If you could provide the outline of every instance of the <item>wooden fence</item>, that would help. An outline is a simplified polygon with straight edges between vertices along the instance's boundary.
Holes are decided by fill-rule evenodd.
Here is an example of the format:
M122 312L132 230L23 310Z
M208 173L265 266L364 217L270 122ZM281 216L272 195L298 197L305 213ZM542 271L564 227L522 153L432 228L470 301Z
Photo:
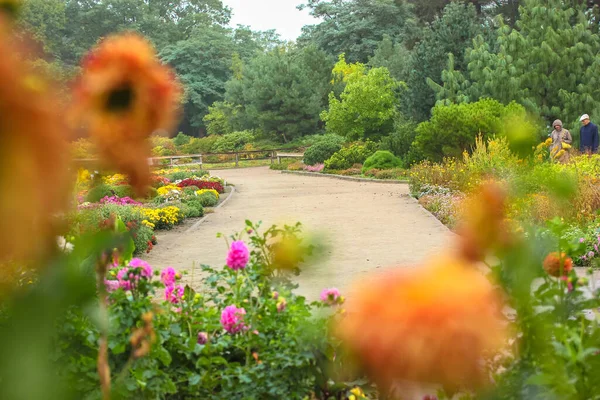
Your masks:
M148 164L154 166L181 166L211 164L222 164L235 162L235 167L239 167L240 161L247 160L270 160L271 164L276 162L280 164L282 159L289 158L301 159L305 156L301 153L286 153L281 149L275 149L273 150L257 150L215 153L211 153L154 157L148 159ZM88 165L96 163L98 159L77 159L73 160L78 164Z

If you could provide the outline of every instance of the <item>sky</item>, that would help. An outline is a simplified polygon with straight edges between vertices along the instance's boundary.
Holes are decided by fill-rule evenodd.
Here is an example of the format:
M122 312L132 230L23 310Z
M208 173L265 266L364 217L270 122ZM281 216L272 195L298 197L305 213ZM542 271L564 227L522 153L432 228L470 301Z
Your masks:
M295 7L304 2L301 0L223 0L223 3L232 9L232 15L231 26L235 27L239 24L244 25L249 25L252 30L262 31L271 29L275 29L284 40L294 40L300 35L302 26L316 23L316 20L310 16L308 10L299 11Z

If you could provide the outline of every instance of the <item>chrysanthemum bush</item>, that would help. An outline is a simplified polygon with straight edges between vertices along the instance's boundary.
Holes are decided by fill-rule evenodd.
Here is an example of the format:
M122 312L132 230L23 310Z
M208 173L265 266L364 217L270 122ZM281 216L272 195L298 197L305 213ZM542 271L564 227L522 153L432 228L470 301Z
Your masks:
M328 369L328 361L336 358L335 347L327 338L330 319L338 318L342 310L343 299L336 288L323 291L322 300L311 304L303 297L294 294L294 287L287 277L312 253L313 247L307 244L297 247L296 265L282 264L277 258L273 238L280 240L300 239L300 227L269 228L264 234L258 233L260 227L249 223L243 233L235 235L224 244L223 268L201 267L204 277L202 286L193 288L186 284L185 275L171 267L158 271L145 262L124 253L116 254L103 282L107 291L108 335L108 361L111 369L112 396L124 398L156 398L175 399L198 398L225 399L265 399L344 398L357 385L334 380ZM101 394L96 368L101 330L87 310L72 306L58 322L59 330L54 339L54 358L59 366L58 377L71 385L80 398L95 398Z

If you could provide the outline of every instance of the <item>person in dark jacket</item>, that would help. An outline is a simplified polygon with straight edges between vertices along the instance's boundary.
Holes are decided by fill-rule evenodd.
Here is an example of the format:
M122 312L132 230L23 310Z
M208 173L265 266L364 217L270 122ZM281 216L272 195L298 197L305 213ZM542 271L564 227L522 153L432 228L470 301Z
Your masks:
M590 118L588 114L583 114L580 119L583 125L580 129L580 152L589 154L592 153L597 153L599 142L599 137L598 128L595 124L591 123Z

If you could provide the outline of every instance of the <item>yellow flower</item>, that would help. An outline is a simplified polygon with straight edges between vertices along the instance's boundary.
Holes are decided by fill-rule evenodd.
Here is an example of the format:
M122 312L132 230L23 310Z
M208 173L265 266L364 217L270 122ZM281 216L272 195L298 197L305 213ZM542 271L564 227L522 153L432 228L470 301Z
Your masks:
M142 223L144 225L152 229L156 228L155 227L155 224L152 223L147 220L143 220Z
M218 201L219 197L219 192L214 189L201 189L197 191L196 190L196 194L200 196L201 195L205 193L213 193L216 197Z
M162 196L167 195L173 191L181 192L182 190L181 188L176 185L171 185L166 185L157 189L157 193Z
M151 154L150 146L147 140L153 132L160 130L167 131L174 125L180 89L172 71L161 64L151 44L146 39L136 34L130 33L108 37L87 55L83 63L83 70L73 94L73 121L77 126L84 125L96 143L99 151L104 160L129 176L131 183L140 195L148 187L150 176L147 159Z

